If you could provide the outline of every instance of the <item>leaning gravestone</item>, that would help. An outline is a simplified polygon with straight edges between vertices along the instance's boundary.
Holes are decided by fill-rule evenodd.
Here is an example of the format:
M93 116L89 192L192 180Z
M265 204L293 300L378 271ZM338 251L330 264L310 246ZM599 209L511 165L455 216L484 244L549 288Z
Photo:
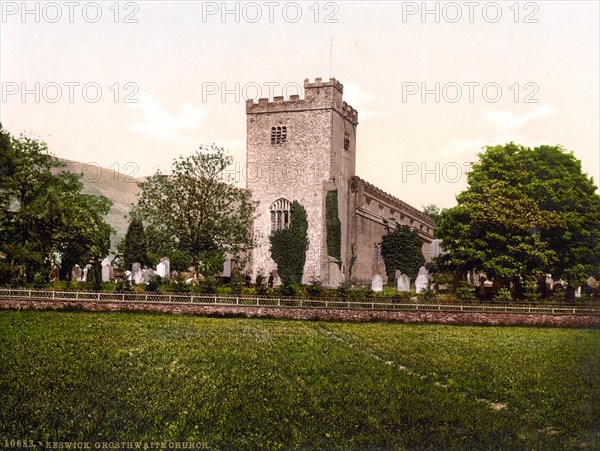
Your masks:
M371 289L375 292L382 292L383 290L383 281L381 276L377 274L373 277L372 282Z
M135 284L139 284L142 282L142 278L143 274L142 273L141 264L137 262L136 262L132 264L132 271L131 269L133 281Z
M427 269L423 266L421 266L417 277L415 281L416 291L417 295L418 294L426 290L428 286L428 282L429 278Z
M146 268L142 270L142 278L141 282L144 283L149 283L151 279L155 274L155 272L154 270L149 268Z
M81 269L77 263L72 269L71 274L71 280L74 281L80 281L82 275L81 273Z
M410 290L410 280L407 274L402 274L398 277L397 282L397 291L400 292L409 292Z

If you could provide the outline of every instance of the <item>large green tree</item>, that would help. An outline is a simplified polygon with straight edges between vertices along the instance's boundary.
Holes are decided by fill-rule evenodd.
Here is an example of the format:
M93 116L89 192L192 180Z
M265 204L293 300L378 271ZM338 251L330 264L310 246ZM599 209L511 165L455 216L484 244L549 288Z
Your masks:
M309 242L307 233L308 229L308 223L306 209L298 202L293 200L290 210L290 223L288 227L273 233L270 238L271 246L271 253L273 260L277 263L278 273L284 284L288 285L301 283L304 269Z
M600 264L600 199L593 180L582 172L580 161L560 146L540 146L533 149L510 143L504 146L487 147L468 175L469 188L457 196L458 206L442 212L439 227L444 249L449 252L442 258L454 269L484 271L489 277L515 280L539 273L551 273L556 278L563 278L575 286L591 275L597 275Z
M425 261L422 251L423 244L416 231L406 226L400 225L383 237L382 242L382 253L384 260L389 284L393 283L396 270L400 270L402 273L407 274L411 281L415 280L418 274L419 268L424 265Z
M101 258L109 252L111 228L104 219L112 203L105 197L82 194L81 175L70 173L62 162L50 154L45 143L26 136L15 138L0 127L0 161L2 165L2 178L0 186L0 252L3 264L13 269L4 272L10 278L16 267L31 281L35 273L47 273L54 258L58 254L62 259L61 273L63 278L75 263L83 264L92 258Z
M160 170L139 184L142 191L135 210L145 222L149 251L159 255L170 255L173 251L183 252L191 257L192 264L198 272L208 276L218 272L227 253L234 255L247 250L251 244L251 230L255 208L247 191L223 181L226 169L234 160L222 148L212 145L208 147L201 146L189 156L182 156L174 160L170 174L163 174Z

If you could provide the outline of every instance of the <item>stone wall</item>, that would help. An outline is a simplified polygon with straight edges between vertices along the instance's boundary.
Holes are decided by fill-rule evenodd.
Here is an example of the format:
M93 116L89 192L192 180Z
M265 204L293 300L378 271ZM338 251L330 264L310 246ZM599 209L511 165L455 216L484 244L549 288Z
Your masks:
M356 258L352 270L352 283L370 285L373 275L377 273L382 276L384 283L387 283L387 276L385 272L385 266L381 253L379 264L375 266L374 257L374 244L382 242L383 237L388 233L386 225L391 229L395 228L396 224L409 226L417 230L423 242L424 255L430 257L431 253L427 252L434 238L433 234L435 225L429 216L424 214L417 209L357 177L352 178L352 201L354 214L352 220L352 227L351 234Z
M452 325L519 326L535 326L600 328L600 315L554 314L502 313L447 312L441 311L418 311L353 310L347 309L313 308L247 306L204 305L179 303L96 301L40 301L9 299L0 299L0 310L24 310L29 309L52 310L113 311L136 311L184 314L218 317L276 318L283 319L363 322L379 321L405 323L430 323Z

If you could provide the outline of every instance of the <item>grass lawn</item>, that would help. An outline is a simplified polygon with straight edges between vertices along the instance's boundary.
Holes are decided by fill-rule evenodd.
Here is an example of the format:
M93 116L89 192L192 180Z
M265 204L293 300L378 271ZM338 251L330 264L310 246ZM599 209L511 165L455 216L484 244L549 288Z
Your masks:
M0 311L0 448L6 445L5 440L110 442L135 441L205 442L210 448L247 449L309 448L344 449L387 448L434 449L570 449L581 446L600 450L600 330L540 328L476 327L374 323L364 324L243 319L221 319L157 314L26 311Z

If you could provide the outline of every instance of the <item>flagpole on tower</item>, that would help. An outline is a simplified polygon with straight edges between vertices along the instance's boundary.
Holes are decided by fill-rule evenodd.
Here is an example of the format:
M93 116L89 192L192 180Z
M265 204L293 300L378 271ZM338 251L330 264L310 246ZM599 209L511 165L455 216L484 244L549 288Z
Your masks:
M332 75L332 46L333 40L334 39L330 38L330 66L329 75L330 79Z

